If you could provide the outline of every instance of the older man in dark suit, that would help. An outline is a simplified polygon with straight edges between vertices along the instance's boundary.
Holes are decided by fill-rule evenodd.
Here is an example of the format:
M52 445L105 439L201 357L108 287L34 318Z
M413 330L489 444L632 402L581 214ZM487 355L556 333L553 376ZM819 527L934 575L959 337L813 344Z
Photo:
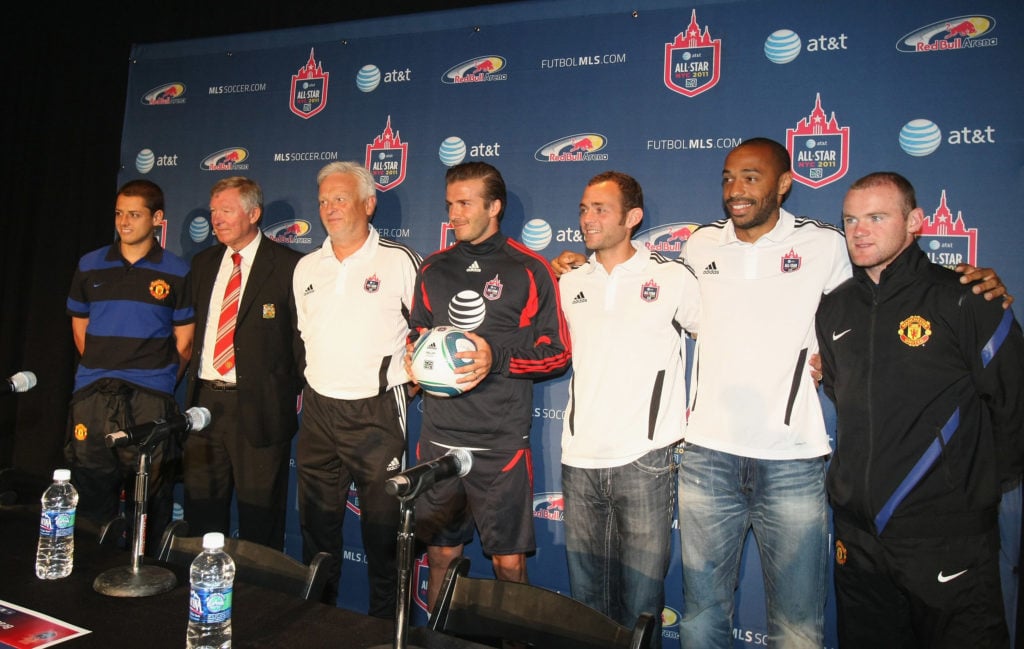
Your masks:
M232 490L237 496L239 537L279 549L283 548L290 442L297 429L296 398L301 389L302 343L297 333L291 276L301 254L262 236L259 227L264 197L258 184L245 177L229 177L218 182L211 190L210 219L219 244L196 254L191 263L192 294L196 313L196 343L189 370L188 404L209 408L213 425L190 434L184 448L185 517L194 533L229 531Z

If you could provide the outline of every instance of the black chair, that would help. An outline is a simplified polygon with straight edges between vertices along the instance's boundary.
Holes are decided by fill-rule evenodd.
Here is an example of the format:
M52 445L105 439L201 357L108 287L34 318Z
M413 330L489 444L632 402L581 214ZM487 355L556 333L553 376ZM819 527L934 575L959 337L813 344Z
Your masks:
M334 559L329 553L319 552L308 566L279 551L257 543L226 537L224 549L235 562L237 580L253 584L309 600L320 601L324 590L330 567ZM202 537L185 536L188 532L188 524L183 519L171 523L164 532L157 559L176 565L188 567L196 556L202 552Z
M500 640L524 643L537 649L644 649L649 646L654 627L654 618L649 614L642 614L632 629L623 626L587 605L555 592L531 585L490 579L468 578L470 560L462 557L451 562L429 622L430 629L477 641L491 641Z

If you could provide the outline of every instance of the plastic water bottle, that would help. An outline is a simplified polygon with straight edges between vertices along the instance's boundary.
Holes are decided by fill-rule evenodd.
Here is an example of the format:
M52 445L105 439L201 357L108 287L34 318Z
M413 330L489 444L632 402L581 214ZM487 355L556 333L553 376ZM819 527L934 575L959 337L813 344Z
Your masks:
M187 632L187 649L231 649L231 622L233 581L235 573L235 565L233 559L223 551L224 541L223 533L206 533L203 538L204 551L193 560L190 571L191 590L190 595L189 622Z
M41 579L59 579L67 576L72 572L73 564L75 515L79 497L77 491L70 482L70 469L56 469L53 474L53 483L44 492L41 499L41 510L40 529L36 561L36 576Z

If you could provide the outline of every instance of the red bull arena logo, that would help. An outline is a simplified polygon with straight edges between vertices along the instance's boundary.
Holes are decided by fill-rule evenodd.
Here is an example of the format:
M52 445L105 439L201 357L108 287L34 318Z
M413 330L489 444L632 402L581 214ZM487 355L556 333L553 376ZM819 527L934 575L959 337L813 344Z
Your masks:
M598 153L606 148L608 141L605 136L594 133L581 133L549 142L536 151L535 159L542 162L579 162L602 161L608 160L608 153Z
M826 118L819 93L816 97L814 109L808 116L798 121L795 128L787 129L787 147L792 159L792 176L794 181L813 188L820 188L842 178L849 170L850 127L839 127L834 113Z
M329 73L323 71L322 63L315 60L313 48L311 49L308 61L304 66L300 67L296 74L291 76L290 99L289 107L292 113L304 119L308 119L319 113L326 107Z
M245 163L249 156L248 150L241 148L227 148L207 156L200 164L201 169L207 171L226 171L248 169L249 165Z
M311 229L311 225L309 221L303 220L291 220L276 223L264 229L264 234L273 241L287 245L294 244L312 244L312 238L308 235Z
M955 217L947 202L946 191L942 190L939 206L933 215L925 219L918 237L918 245L928 256L933 263L951 268L961 263L977 264L977 244L978 232L976 228L967 228L961 212L957 211Z
M535 494L533 501L533 512L534 518L560 522L564 521L564 495L560 492L546 492L548 493Z
M467 60L447 70L442 77L442 82L448 84L458 84L503 81L507 79L507 75L504 71L507 65L506 59L497 55L489 55L483 57Z
M992 17L981 15L967 15L936 22L906 34L897 41L896 50L906 53L922 53L990 47L998 45L998 39L987 35L993 31L996 23Z
M406 163L408 152L408 144L403 142L398 131L392 131L391 123L389 114L384 131L366 146L365 166L372 174L376 188L380 191L387 191L399 185L406 179Z
M721 39L711 39L706 25L702 32L696 18L696 11L692 10L690 23L685 31L678 33L673 41L665 44L664 71L664 83L668 89L691 98L709 90L719 83L721 72Z
M186 86L182 83L175 82L154 88L144 94L141 100L141 104L151 106L160 105L181 104L186 102L184 97Z
M679 223L672 223L638 233L633 238L644 245L649 251L656 252L670 258L675 258L679 257L684 244L695 230L699 228L699 224L683 222Z

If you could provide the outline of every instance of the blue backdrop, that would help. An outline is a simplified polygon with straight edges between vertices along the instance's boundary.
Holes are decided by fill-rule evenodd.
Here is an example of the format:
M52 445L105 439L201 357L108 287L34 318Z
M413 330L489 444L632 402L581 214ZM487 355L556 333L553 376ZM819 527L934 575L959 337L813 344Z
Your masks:
M189 41L134 46L122 146L121 182L144 176L162 185L168 195L163 244L187 257L212 244L207 207L209 187L226 175L249 175L264 187L263 232L303 252L319 247L325 236L317 214L316 171L329 160L354 159L366 163L378 181L377 229L426 255L451 241L443 201L445 168L464 160L485 160L502 170L510 192L503 230L550 258L563 249L583 250L576 215L585 180L602 170L618 169L636 176L645 188L647 213L637 238L667 254L676 254L694 226L722 217L718 184L726 150L752 136L768 136L788 144L797 181L786 208L836 224L844 191L854 179L878 169L898 170L913 181L929 220L921 244L940 263L968 262L996 267L1012 292L1024 291L1020 254L1024 225L1011 208L1022 200L1024 57L1024 7L1020 3L943 1L824 3L808 0L675 3L653 0L630 3L570 1L524 3ZM535 511L539 550L528 564L532 582L567 591L559 471L559 441L568 377L536 385L533 436L536 477ZM737 646L766 644L759 565L750 551L742 571L734 633ZM365 575L353 494L346 529L342 605L365 610ZM666 646L675 647L682 596L676 547L664 613ZM300 554L297 516L291 510L286 549ZM489 564L473 546L474 574L489 574ZM426 573L418 569L416 600L422 604ZM827 646L834 646L834 613L829 608ZM419 415L413 406L410 441L418 437Z

